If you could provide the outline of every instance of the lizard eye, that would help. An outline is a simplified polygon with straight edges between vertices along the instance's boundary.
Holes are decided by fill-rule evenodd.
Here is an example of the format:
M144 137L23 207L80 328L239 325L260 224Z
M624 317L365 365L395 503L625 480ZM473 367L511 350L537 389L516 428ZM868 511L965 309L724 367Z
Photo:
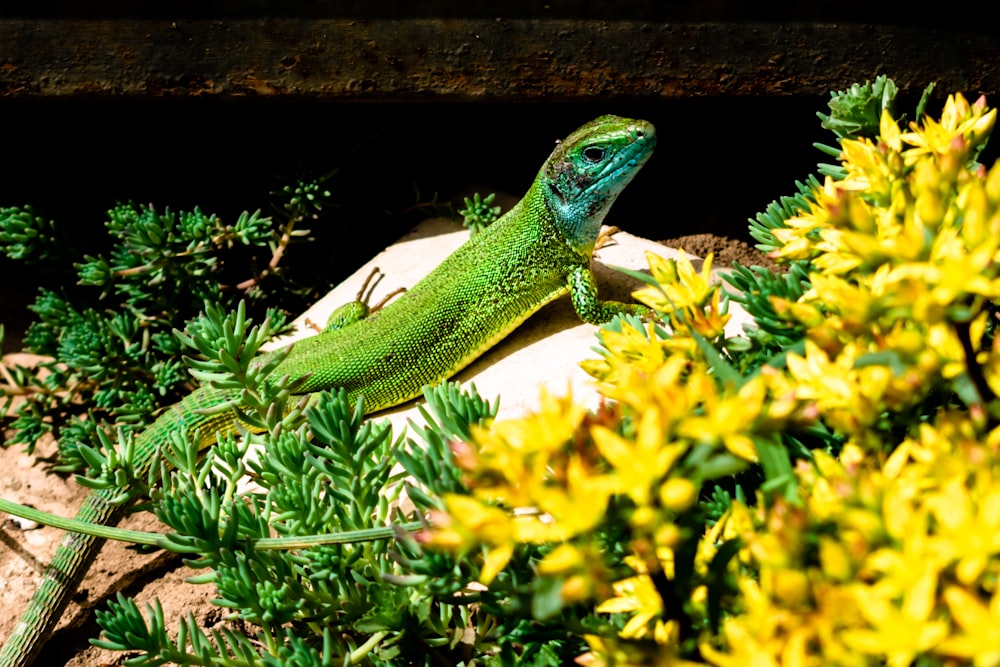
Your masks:
M584 149L582 153L584 159L591 164L595 164L602 161L606 154L606 149L602 146L591 146Z

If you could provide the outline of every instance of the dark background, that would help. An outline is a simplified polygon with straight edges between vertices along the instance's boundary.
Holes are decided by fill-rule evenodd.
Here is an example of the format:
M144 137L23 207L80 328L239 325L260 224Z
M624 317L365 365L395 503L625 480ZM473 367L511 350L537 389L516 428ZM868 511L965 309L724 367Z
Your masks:
M334 205L313 228L319 243L287 260L334 281L346 275L421 219L410 207L433 198L448 200L475 189L521 195L556 141L598 114L611 113L648 119L659 129L657 153L615 205L607 222L654 240L703 232L749 240L747 221L826 160L811 144L832 141L815 114L827 110L828 91L887 74L904 90L897 109L912 110L925 84L940 81L930 109L936 113L947 93L960 90L971 98L996 92L994 24L965 10L906 11L876 3L602 2L270 2L34 2L8 0L0 5L0 206L31 204L72 233L92 254L106 249L105 212L119 200L184 210L197 207L232 221L242 210L268 209L271 190L301 169L336 172L328 183ZM45 274L0 257L0 321L15 329ZM995 159L995 145L984 156L987 165ZM343 40L358 35L360 47Z

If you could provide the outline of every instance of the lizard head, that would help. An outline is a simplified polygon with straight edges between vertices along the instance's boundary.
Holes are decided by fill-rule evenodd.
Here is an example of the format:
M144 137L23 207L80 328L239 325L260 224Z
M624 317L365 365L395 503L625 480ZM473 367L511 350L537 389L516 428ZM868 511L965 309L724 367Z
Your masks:
M589 256L597 239L602 221L616 198L649 158L656 143L655 129L649 122L608 115L599 117L579 128L558 144L543 167L536 182L540 187L547 206L554 216L556 226L567 241L576 251Z

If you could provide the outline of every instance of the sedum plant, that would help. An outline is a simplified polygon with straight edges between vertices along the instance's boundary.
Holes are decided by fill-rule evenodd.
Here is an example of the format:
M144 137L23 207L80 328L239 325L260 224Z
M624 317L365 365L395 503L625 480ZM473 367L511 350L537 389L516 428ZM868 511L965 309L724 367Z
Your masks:
M501 207L493 205L495 192L483 197L476 191L471 198L464 197L464 208L456 212L463 217L462 224L474 234L480 232L499 218Z
M180 212L133 204L119 204L108 212L105 227L114 244L108 253L90 255L63 238L62 226L37 214L31 206L0 208L0 250L10 257L33 265L73 267L55 279L63 287L42 287L31 309L36 317L24 337L25 349L42 357L35 364L14 366L0 377L0 420L14 429L11 442L25 444L30 452L40 437L49 432L57 437L64 469L73 471L83 463L74 452L77 443L95 442L102 424L123 424L138 428L151 421L156 409L173 403L193 388L180 354L183 347L172 333L197 316L206 303L229 310L244 298L258 314L268 311L278 329L286 312L276 306L294 302L302 289L281 272L280 261L292 242L310 232L302 226L318 218L330 193L321 179L303 178L276 191L274 217L245 212L231 223L201 211Z
M421 524L401 522L395 501L405 489L402 470L394 469L394 454L403 444L384 423L362 420L363 406L348 404L345 392L322 392L309 398L293 397L285 381L266 374L280 359L276 357L259 369L249 364L270 332L249 326L242 307L232 316L213 308L195 322L182 338L195 350L220 350L215 356L198 362L195 373L202 381L242 391L241 419L260 433L224 437L200 459L198 443L179 438L161 453L162 466L149 474L149 509L173 531L156 544L188 556L188 566L199 572L188 581L215 586L218 605L231 611L231 619L255 626L255 633L237 632L231 625L206 634L191 615L179 621L177 635L156 603L143 610L124 596L96 616L104 632L95 645L114 650L142 652L130 665L355 664L363 661L392 662L407 654L411 645L448 651L462 638L462 629L473 623L468 604L432 605L433 594L455 593L454 586L419 576L400 562L420 557L420 549L403 531L417 529ZM444 434L495 414L496 406L459 393L448 384L429 392L428 402L443 420L434 432ZM91 485L113 484L136 477L123 465L95 466ZM428 460L408 462L415 480L436 472ZM254 482L253 488L244 488L247 474Z

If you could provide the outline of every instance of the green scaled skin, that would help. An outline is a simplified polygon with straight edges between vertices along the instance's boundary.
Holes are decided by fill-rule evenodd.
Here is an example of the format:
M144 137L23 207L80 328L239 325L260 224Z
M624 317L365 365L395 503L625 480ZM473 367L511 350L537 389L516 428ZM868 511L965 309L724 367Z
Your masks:
M646 313L640 305L599 300L590 262L601 224L613 202L649 158L656 143L655 129L648 122L604 115L578 129L556 146L525 196L512 210L467 242L406 293L371 316L295 343L285 360L275 369L275 376L303 380L297 390L304 393L336 388L346 388L352 401L363 395L366 412L375 412L420 396L423 386L441 382L467 366L548 302L570 292L575 310L584 321L600 324L620 313ZM31 663L101 547L102 539L70 533L60 546L14 632L0 652L0 667L25 666ZM216 441L216 433L236 430L232 413L202 414L199 409L216 406L231 398L225 392L204 386L170 408L136 439L136 457L147 461L171 432L198 430L205 448ZM112 526L122 518L126 508L112 505L105 495L96 491L85 502L76 518Z
M423 386L448 378L485 352L545 304L570 291L578 314L587 322L603 323L619 312L639 312L638 306L599 301L590 268L591 256L603 218L620 192L649 157L655 141L654 129L648 123L604 116L584 126L560 143L543 167L527 194L512 210L464 244L420 282L376 314L355 324L296 343L294 351L276 372L297 377L309 374L304 392L342 386L354 399L362 393L373 410L395 405L419 395Z

